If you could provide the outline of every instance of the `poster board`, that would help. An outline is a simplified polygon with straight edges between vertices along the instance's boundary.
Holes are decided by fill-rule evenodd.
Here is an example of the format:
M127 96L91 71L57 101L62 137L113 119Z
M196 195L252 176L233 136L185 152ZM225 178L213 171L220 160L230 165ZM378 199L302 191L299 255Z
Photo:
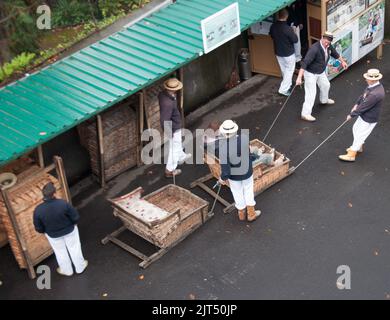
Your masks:
M241 34L240 25L239 11L239 7L237 1L229 6L206 18L201 21L202 36L203 40L204 52L207 53L213 50Z
M384 14L385 6L384 1L374 0L336 0L334 1L327 1L326 10L330 8L329 3L333 2L332 7L330 20L334 19L336 12L343 13L347 16L339 20L348 21L333 31L334 37L333 45L338 52L342 55L349 65L354 63L379 46L383 42L384 36ZM327 70L328 78L332 79L343 71L339 61L332 58L328 62ZM345 10L353 3L357 9L351 13L349 9ZM364 1L364 10L361 8ZM334 21L332 21L332 26L335 26ZM327 16L327 23L329 20L329 16ZM349 18L354 14L353 18ZM337 7L335 3L338 3Z

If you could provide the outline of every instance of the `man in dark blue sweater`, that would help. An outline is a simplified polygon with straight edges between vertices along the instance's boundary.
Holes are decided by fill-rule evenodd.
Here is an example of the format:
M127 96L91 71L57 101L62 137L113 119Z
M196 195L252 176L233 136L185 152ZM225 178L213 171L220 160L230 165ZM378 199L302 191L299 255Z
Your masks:
M51 182L44 186L42 191L44 199L44 202L37 206L34 212L33 221L36 231L45 234L54 251L59 267L56 271L60 274L68 276L73 275L72 261L74 265L77 273L82 273L88 265L88 261L84 259L81 248L78 229L76 225L79 219L79 215L76 209L64 200L55 198L56 188Z
M329 32L325 32L320 40L311 46L301 63L301 67L295 84L301 86L303 75L305 79L304 87L305 85L305 100L302 109L301 116L302 120L311 122L316 121L316 118L312 116L312 111L316 97L317 85L319 86L320 92L319 98L321 104L333 104L336 102L329 98L330 83L326 74L326 68L331 55L334 59L338 59L345 70L348 67L346 62L341 56L333 47L331 43L333 40L333 34Z
M278 62L280 67L283 79L279 88L279 94L289 96L291 92L292 79L295 68L296 59L295 54L294 44L298 42L298 38L292 27L287 24L288 12L286 9L283 9L278 12L278 20L274 23L272 25L269 33L273 40L275 53Z
M178 165L183 163L192 157L191 153L186 154L183 150L182 139L182 128L181 115L178 107L177 96L177 92L183 88L183 84L176 78L170 78L164 82L164 90L158 95L160 110L160 123L165 135L167 136L169 140L168 144L169 148L168 158L166 164L165 176L168 178L181 174L181 170L176 168Z
M382 75L378 69L370 69L363 75L368 85L363 94L361 95L352 109L350 114L347 116L347 120L358 117L353 127L353 134L354 140L352 146L347 149L347 154L338 156L341 161L354 162L358 152L363 152L363 145L377 124L385 95L385 91L383 86L379 81L382 77Z
M219 131L226 139L219 139L219 158L221 166L221 175L219 182L224 185L229 184L238 212L239 220L243 221L246 219L250 222L254 221L261 214L261 210L255 210L254 187L252 160L250 155L249 142L249 135L238 135L238 125L231 120L226 120L221 124Z

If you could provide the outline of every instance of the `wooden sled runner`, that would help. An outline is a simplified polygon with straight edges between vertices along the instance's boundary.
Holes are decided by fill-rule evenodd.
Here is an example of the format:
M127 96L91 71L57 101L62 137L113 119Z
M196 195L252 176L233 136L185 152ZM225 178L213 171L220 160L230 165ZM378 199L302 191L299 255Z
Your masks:
M213 215L208 213L208 202L191 193L191 192L178 186L170 184L142 198L141 199L142 188L137 189L121 197L109 200L112 204L114 210L113 215L122 220L123 226L107 236L102 240L102 244L106 244L110 241L130 253L136 256L143 261L138 265L143 268L147 267L153 262L159 259L173 247L206 222ZM158 247L158 251L149 256L144 254L127 244L117 238L124 230L129 230Z
M262 163L257 163L253 165L254 188L255 197L256 196L288 176L294 171L294 167L290 168L290 160L285 156L283 162L280 166L268 166ZM219 159L213 155L206 152L204 158L205 162L208 166L211 173L194 181L190 184L190 188L199 187L209 194L214 198L217 198L218 201L225 206L224 213L228 213L234 209L234 203L230 203L217 194L204 183L214 178L218 180L221 174L221 168ZM250 142L250 146L254 146L259 148L264 147L267 154L271 151L271 147L257 139L255 139ZM281 153L275 150L275 155L276 159L283 156Z

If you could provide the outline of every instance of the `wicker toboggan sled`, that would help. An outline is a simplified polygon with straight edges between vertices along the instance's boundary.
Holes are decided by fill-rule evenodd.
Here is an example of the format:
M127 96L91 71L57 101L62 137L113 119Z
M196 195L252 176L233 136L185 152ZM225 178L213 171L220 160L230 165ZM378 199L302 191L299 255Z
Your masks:
M262 163L256 163L253 167L254 189L255 196L264 191L291 174L294 168L290 168L290 160L279 152L275 150L276 160L280 157L284 157L283 163L279 166L268 166ZM210 174L200 178L191 183L191 188L198 186L215 198L225 206L224 212L226 213L230 211L234 208L234 203L230 203L217 194L204 183L214 178L218 180L221 175L221 168L219 159L213 155L206 152L204 156L204 161L209 166ZM270 153L271 147L257 139L255 139L250 142L250 146L264 147L266 153Z
M211 217L208 212L208 202L191 193L191 192L178 186L170 184L142 198L141 199L142 188L137 189L121 197L109 200L112 204L114 210L113 214L123 222L123 226L103 239L101 243L105 244L110 241L141 259L140 267L145 268L165 254L171 248L180 242ZM124 230L129 230L158 247L158 251L151 255L147 256L117 238Z

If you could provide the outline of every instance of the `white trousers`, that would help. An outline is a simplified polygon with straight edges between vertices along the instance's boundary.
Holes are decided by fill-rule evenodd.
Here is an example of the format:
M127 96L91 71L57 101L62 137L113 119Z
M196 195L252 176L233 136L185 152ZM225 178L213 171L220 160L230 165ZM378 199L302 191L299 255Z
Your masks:
M295 34L296 34L298 38L298 42L296 43L294 43L295 59L296 62L298 62L302 60L301 49L300 33L300 29L301 28L298 27L294 28Z
M182 161L186 156L186 155L183 150L181 130L178 130L173 133L173 136L169 139L168 144L169 151L168 153L168 157L167 161L166 168L169 171L173 171L177 168L178 164L178 162Z
M353 151L359 151L377 124L378 123L369 123L365 121L360 117L359 116L353 127L353 134L354 140L352 146L349 148Z
M74 265L77 273L83 272L86 266L85 264L85 260L82 253L80 241L79 236L78 228L79 227L75 226L74 230L70 233L62 237L56 238L52 238L45 234L55 254L56 259L60 268L61 272L67 275L73 275L72 261Z
M231 191L232 192L235 203L235 207L239 210L243 210L244 209L248 206L255 206L256 203L254 199L254 185L253 174L252 176L245 180L240 181L230 180L229 178L229 183Z
M295 54L292 54L291 56L285 57L276 56L277 59L280 67L283 79L281 84L279 88L279 93L286 93L290 88L292 84L292 80L295 68L296 59Z
M311 115L315 100L316 96L317 86L318 85L320 92L320 103L327 103L329 96L330 83L327 77L325 72L318 74L314 74L309 72L305 70L304 73L305 100L303 106L301 116L307 116Z

